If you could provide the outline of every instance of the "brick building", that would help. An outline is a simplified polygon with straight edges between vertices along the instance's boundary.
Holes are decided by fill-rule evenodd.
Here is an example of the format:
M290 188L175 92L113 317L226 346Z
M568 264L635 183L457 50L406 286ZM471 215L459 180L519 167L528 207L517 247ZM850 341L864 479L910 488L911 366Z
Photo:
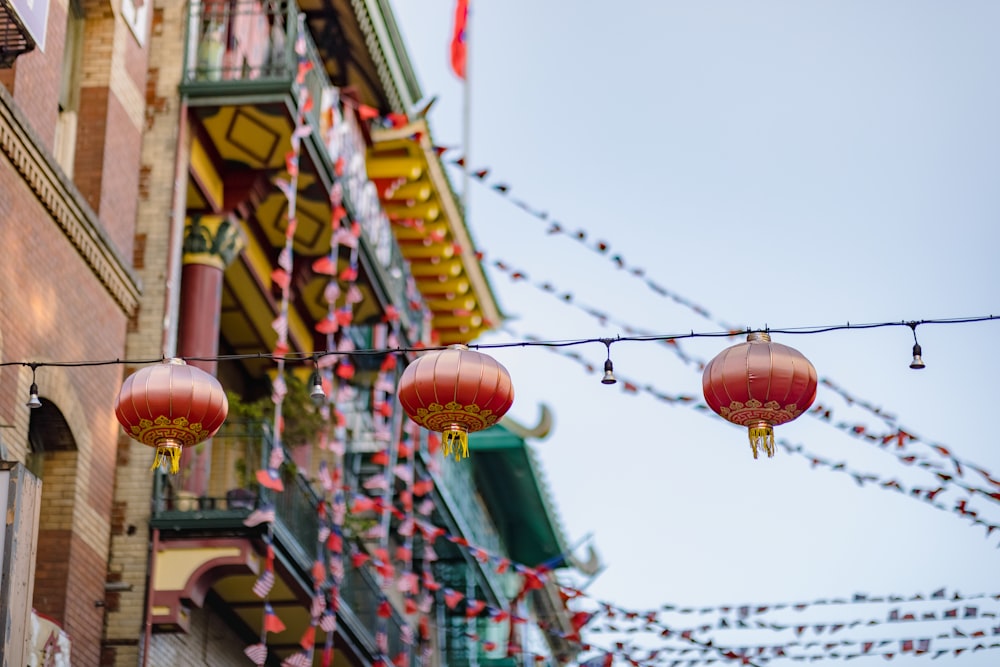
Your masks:
M26 40L0 74L0 238L14 251L0 266L0 363L0 424L0 459L25 462L43 481L33 601L35 610L70 636L73 665L247 664L246 649L260 643L266 664L325 663L318 648L327 638L337 665L370 665L389 660L430 665L566 664L576 653L569 612L550 568L573 564L524 437L541 435L513 425L473 442L471 462L440 462L433 435L407 425L392 392L400 370L415 355L348 355L351 351L467 343L502 319L425 119L411 113L422 97L386 0L340 0L118 3L48 0L47 14L14 21ZM113 414L121 381L140 364L60 366L78 360L150 360L180 355L219 377L234 402L227 424L213 440L185 455L179 476L150 471L151 449L124 436ZM288 425L317 411L286 402L281 425L251 416L286 378L324 384L323 427L295 441ZM334 628L318 631L317 599L337 610ZM412 484L427 483L420 517L414 517ZM435 530L413 537L401 529L415 518ZM397 574L420 575L421 584L399 593ZM268 570L276 582L261 596L254 584ZM493 621L513 614L531 619L526 628ZM327 514L349 504L350 519L331 524ZM265 604L283 619L284 629L268 628ZM262 525L248 522L253 511L276 510ZM262 472L285 480L280 492L264 484ZM42 406L24 408L34 381ZM440 590L462 590L463 606ZM344 542L330 548L331 528ZM338 486L325 485L332 466Z
M118 3L54 0L33 5L47 17L33 24L35 48L0 70L0 238L10 251L0 270L6 286L0 295L0 356L4 362L115 358L123 354L128 328L138 309L140 280L132 265L141 145L144 124L147 50L121 16ZM3 458L27 463L43 479L34 598L38 613L57 622L73 639L73 664L98 664L104 620L105 584L111 526L118 428L112 410L123 370L117 365L74 369L45 366L35 372L42 408L25 409L33 374L30 366L5 366L0 373L0 423L10 427L0 433Z

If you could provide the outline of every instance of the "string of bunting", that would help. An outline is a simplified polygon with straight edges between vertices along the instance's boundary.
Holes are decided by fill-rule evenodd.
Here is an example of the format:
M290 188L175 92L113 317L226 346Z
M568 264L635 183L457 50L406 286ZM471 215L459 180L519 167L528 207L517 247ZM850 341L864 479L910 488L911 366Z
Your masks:
M469 169L463 155L449 160L449 163L469 173L474 181L489 187L491 191L500 196L526 213L547 225L546 232L551 235L560 235L577 242L582 246L601 256L607 257L619 270L624 270L644 282L649 289L659 296L669 299L721 327L726 330L737 331L742 329L713 316L708 309L676 293L646 277L647 271L643 268L630 265L621 253L613 251L608 241L599 239L591 241L590 233L581 228L572 231L562 223L550 218L548 211L534 207L511 194L511 187L508 183L495 181L489 178L491 169ZM445 146L437 146L436 150L441 157L453 149Z
M517 571L526 575L526 580L530 582L533 578L542 581L548 576L547 572L513 563L468 543L465 538L448 535L442 529L424 524L400 529L406 534L415 527L431 539L442 537L455 544L466 547L477 560L486 563L496 560L498 571L502 572L512 567ZM612 617L617 613L628 619L642 618L648 628L655 623L657 634L663 637L676 637L697 643L695 632L712 630L713 625L705 625L699 628L683 629L672 629L659 619L656 612L630 612L605 602L599 602L603 611ZM484 601L470 601L459 592L449 589L444 589L444 600L449 607L456 610L465 598L467 614L478 615L486 608L491 617L498 615L498 611L489 609ZM757 624L776 631L794 627L799 634L809 626L819 632L828 626L832 634L844 628L855 627L866 622L856 621L848 623L801 626L770 624ZM908 641L917 648L911 650L920 651L925 639L896 640L841 642L835 645L859 645L863 647L859 655L871 654L872 647L884 646L888 641L900 641L904 651ZM818 600L813 604L828 604L832 602L843 604L862 602L869 603L880 601L898 601L907 599L900 596L888 596L884 598L856 594L851 601L840 599L834 601ZM645 659L630 657L624 643L618 643L615 649L603 651L604 656L619 655L632 664L643 664ZM799 610L806 608L809 603L786 603L753 606L757 614L789 606ZM369 512L384 500L366 499L356 497L353 511ZM971 637L978 638L986 636L987 631L983 630L965 632L957 628L952 634L940 634L937 638L954 637ZM995 612L979 612L977 607L965 606L963 618L995 618ZM901 613L897 610L889 613L887 622L917 620L916 613ZM744 660L748 657L741 650L721 647L721 653L727 658ZM792 640L778 646L784 656L795 659L793 655L783 651L788 647L802 645L809 649L810 644ZM580 590L563 586L562 589L568 599L578 598L584 595ZM957 617L960 613L958 608L943 611L943 615L932 620L946 620ZM591 621L596 613L583 613L583 618L575 623L577 630ZM595 648L592 644L584 643L576 637L563 634L562 638L580 642L583 650L591 650ZM369 562L369 556L358 553L355 557L357 565ZM969 600L986 596L982 595L963 597L957 593L952 596L952 600ZM941 589L931 595L931 600L944 600L945 590ZM720 647L712 642L701 642L706 650ZM416 490L429 493L431 486L424 484ZM405 520L405 515L395 508L392 513ZM749 604L734 609L745 609L748 616L751 612ZM384 563L377 559L373 561L377 567L384 568ZM925 612L919 620L931 620ZM922 600L924 596L916 595L910 600ZM672 605L665 605L661 609L677 609ZM1000 627L990 629L996 634L1000 634ZM868 621L867 625L878 625L879 621ZM425 506L424 511L428 516L431 510ZM1000 594L996 594L993 598L1000 599ZM683 610L692 612L693 608ZM735 608L726 606L730 610Z
M287 320L291 294L291 277L293 269L293 242L296 229L296 210L301 140L312 131L305 114L311 107L312 101L308 89L304 84L308 66L303 22L300 18L294 49L297 62L297 75L296 79L298 100L295 124L291 137L291 144L285 156L285 169L288 179L276 178L274 183L285 195L287 202L285 244L279 253L276 267L271 274L272 284L280 289L279 315L271 324L277 335L275 351L276 372L272 387L272 399L274 406L272 434L274 441L267 467L257 475L259 480L264 473L269 483L264 485L276 491L282 491L282 482L278 470L284 459L282 440L284 425L282 410L286 390L284 353L289 349ZM267 658L267 638L270 633L279 633L285 631L285 626L269 602L269 594L275 582L272 523L267 522L267 531L263 537L266 550L263 569L252 587L254 594L263 600L260 642L246 647L245 654L256 665L263 665ZM263 523L267 516L258 515L252 520Z
M1000 593L963 595L958 590L949 595L946 588L941 588L928 595L917 593L907 596L895 594L881 595L872 595L865 593L854 593L850 598L821 598L805 601L762 603L764 604L732 603L708 606L683 606L667 603L654 610L642 612L629 611L623 613L627 619L634 619L663 611L681 614L734 614L743 619L777 610L791 609L800 612L808 610L812 607L875 604L933 601L967 602L990 599L1000 601Z
M806 413L856 438L884 448L891 443L896 445L896 450L909 450L910 443L919 443L932 449L937 455L945 458L951 463L952 473L946 473L935 464L916 454L895 457L902 463L935 470L944 484L956 484L972 494L978 493L1000 504L1000 481L983 467L954 456L950 449L939 443L928 441L913 433L911 429L899 425L896 417L866 401L856 398L825 377L819 379L821 385L837 394L849 405L857 404L881 419L892 431L885 433L872 433L865 424L833 420L833 407L818 404ZM654 333L617 319L605 312L577 300L571 292L559 290L553 283L532 281L524 271L513 268L508 262L496 258L490 264L509 277L512 282L525 282L542 292L578 309L596 320L603 326L610 324L617 326L629 336L654 336ZM700 371L704 370L706 362L685 352L675 338L658 341L686 364L693 364ZM990 490L966 485L956 480L954 476L963 477L963 468L973 469L996 489ZM741 332L733 331L734 336Z
M546 210L535 207L511 194L511 184L490 179L491 168L473 169L468 165L464 156L460 155L449 160L450 164L468 173L474 181L482 184L529 215L547 224L547 234L564 236L599 255L608 257L618 270L624 270L644 283L651 291L661 297L666 298L735 335L745 329L715 316L705 307L675 292L647 277L647 269L629 264L621 253L612 251L610 242L598 239L591 241L591 235L582 228L571 230L562 223L552 219ZM898 423L892 414L867 401L856 398L827 378L822 378L821 383L842 396L848 404L855 404L869 411L895 430L900 446L905 442L921 443L952 462L959 477L963 465L979 472L986 480L999 487L1000 482L982 467L963 461L954 455L943 445L918 436L914 431ZM377 110L359 104L359 115L368 120L379 121L391 127L399 127L409 121L404 114L391 114L381 119ZM492 264L515 280L527 279L527 275L501 260L494 260ZM673 346L673 351L687 363L695 362L699 369L703 369L706 362L688 357L680 348L675 337L662 342ZM580 305L581 309L604 323L612 321L608 315L594 308ZM540 289L556 296L557 290L550 282L535 284ZM434 146L435 151L441 158L452 150L452 146ZM559 292L558 297L567 302L572 302L574 298L572 292ZM623 330L629 333L649 334L625 325ZM417 115L426 115L429 105Z
M938 610L909 610L896 607L888 610L884 618L855 619L851 621L795 623L767 622L759 617L790 609L786 607L765 605L756 608L768 610L756 614L756 619L745 616L734 618L720 613L715 620L684 628L673 628L672 632L693 634L706 633L712 630L756 630L765 629L779 632L791 629L799 637L807 630L811 630L817 635L827 633L832 635L844 630L888 624L914 622L945 622L966 621L970 619L997 619L997 611L981 610L978 605L955 606ZM604 623L588 625L588 631L625 633L646 632L661 632L660 618L665 612L655 610L642 612L629 611L606 602L599 602L600 608L594 612L594 616L603 615ZM989 629L958 634L952 633L940 634L938 638L957 637L982 637L989 634L1000 635L1000 625ZM999 594L993 599L1000 599Z
M299 667L313 664L316 629L321 626L327 632L327 644L323 664L328 665L332 656L327 655L332 644L334 626L327 619L331 617L335 620L337 588L342 577L342 564L338 567L335 563L336 557L343 557L343 517L346 504L341 490L339 500L337 495L342 475L335 465L333 475L329 476L328 467L321 467L330 481L323 487L330 493L316 508L322 526L317 546L316 563L313 573L314 592L311 623L300 641L302 650L291 655L282 662L283 667ZM426 590L434 590L435 582L426 567L427 562L433 560L433 537L429 538L430 544L426 544L425 568L419 579L412 569L412 535L418 524L413 512L412 500L403 502L403 511L396 508L392 502L392 486L385 477L368 479L364 487L369 490L383 490L383 495L378 524L366 537L381 539L372 562L381 593L376 631L376 644L382 658L375 665L382 667L389 664L389 651L387 626L391 611L387 596L395 575L391 558L388 554L388 523L394 515L402 524L400 534L406 538L397 551L396 557L404 566L398 581L398 585L403 593L407 612L420 611L420 606L415 600L421 578ZM271 279L282 289L282 304L281 315L287 317L291 263L291 240L294 234L295 220L294 216L298 153L298 144L303 119L301 111L292 141L293 149L286 161L290 182L286 194L289 198L287 243L279 258L278 267ZM278 469L283 461L281 404L284 397L281 386L288 349L281 349L283 340L287 347L287 324L276 320L274 325L278 335L279 344L274 354L278 367L274 398L275 406L275 421L274 426L275 442L267 468L257 474L264 473L271 486L264 485L277 492L282 491ZM254 587L254 592L264 598L264 619L261 644L247 648L247 654L255 664L262 664L266 658L266 637L268 632L281 632L285 628L266 600L267 593L273 584L273 549L269 539L265 539L266 546L265 567ZM374 421L376 439L384 442L388 435L387 423L392 412L388 398L394 390L394 383L388 380L374 389L375 399ZM354 283L350 285L343 309L335 309L337 284L331 279L328 297L332 309L327 320L341 326L350 325L350 318L346 315L353 312L350 296L350 288L358 289ZM394 461L386 461L386 468L393 464L393 476L405 481L409 490L416 482L412 458L415 447L409 447L407 460L400 469ZM725 659L738 659L743 664L753 664L747 652L718 647L710 640L701 645L702 652L716 651ZM486 609L493 619L508 613L501 610L489 609L485 601L465 598L466 616L473 619ZM613 656L620 655L631 664L638 665L644 661L625 655L625 648L620 642L613 651L605 651L598 658L601 664L610 664ZM647 281L651 289L689 307L705 317L710 318L708 311ZM902 640L901 652L913 651L923 653L929 650L929 639ZM442 596L448 608L455 609L464 599L460 592L445 588ZM456 544L469 547L474 557L485 562L491 557L481 549L469 545L465 538L448 538ZM526 590L533 578L540 581L546 573L521 566ZM349 283L356 280L356 245L346 275L342 272L339 277ZM303 44L295 43L300 62L300 85L304 80L304 40L300 27L299 39ZM365 564L371 557L358 551L355 545L351 547L352 565L357 567ZM343 382L350 378L350 356L339 356L340 368L344 369L338 379ZM332 605L327 604L324 592L328 570L334 573L330 582L334 600ZM248 518L249 526L260 519L273 521L273 508L257 508L265 510L252 519ZM412 631L408 623L403 623L403 643L408 646L413 644ZM391 663L400 667L406 667L408 663L407 653L403 652ZM572 641L578 641L586 651L594 648L579 641L579 627L575 627L574 636L563 637ZM300 99L299 109L306 109L310 101L303 85L304 99ZM666 626L657 622L661 636L668 636L673 632ZM680 633L686 641L702 644L697 640L686 630ZM562 233L561 225L552 222L548 233ZM332 348L333 334L338 328L331 326L328 335L328 348ZM332 266L336 267L336 239L330 254ZM625 262L618 254L611 258L621 268L625 268ZM328 354L313 355L318 368ZM595 247L602 253L608 252L607 243L599 242ZM338 355L347 355L357 350L337 348ZM654 660L659 653L652 650L645 662ZM665 340L658 336L643 335L642 339ZM576 239L586 241L585 232L577 232ZM862 654L867 654L876 643L868 643ZM641 277L645 271L632 269L633 276ZM487 172L476 172L477 178L483 181ZM729 336L734 328L722 322ZM514 201L522 208L531 211L523 202ZM356 498L355 506L368 504ZM676 661L675 664L694 663L694 661ZM339 202L334 205L335 212L341 210ZM968 491L974 493L979 490L963 486ZM402 433L396 433L395 437L402 442ZM496 191L506 193L507 189L497 187ZM988 534L998 526L989 525ZM883 653L883 657L890 659L893 654ZM338 447L334 444L335 459L341 458L336 455ZM325 367L329 380L329 362ZM993 481L989 474L983 473L989 481ZM412 522L413 527L406 531L406 526ZM355 271L353 278L349 273L352 267ZM547 214L536 214L547 220ZM259 650L260 646L265 648L262 656ZM816 656L800 656L806 660ZM677 337L670 337L675 346ZM379 508L376 503L367 509ZM433 528L433 535L442 529ZM979 650L983 645L977 645L973 650ZM708 659L705 663L709 664L716 659ZM341 345L348 338L342 336ZM344 398L338 390L337 398ZM428 599L425 595L423 599L425 606ZM764 653L761 647L757 655ZM787 656L796 660L799 656ZM561 343L553 350L563 347ZM386 358L395 358L391 353ZM785 647L776 647L783 652ZM333 414L336 421L336 407ZM330 522L325 521L329 514ZM426 613L422 618L427 621Z
M414 529L425 531L429 530L438 537L443 536L443 530L435 527L428 528L427 524L406 525L410 518L405 511L406 505L405 498L413 496L401 495L404 499L404 511L393 507L390 511L385 495L377 498L369 498L365 496L355 496L351 512L365 512L378 508L381 516L388 512L403 522L398 529L401 534L412 534ZM392 569L391 560L385 549L379 549L374 557L362 553L352 547L351 554L352 565L356 567L371 563L385 580L391 578ZM434 485L427 480L415 480L403 471L398 477L407 482L408 490L426 496ZM601 658L618 655L631 664L644 664L642 660L631 656L620 644L614 649L603 653ZM491 557L483 550L468 544L464 538L447 537L456 544L467 546L478 560L487 560ZM454 610L462 601L462 594L446 588L443 593L444 603ZM382 490L388 487L388 480L383 476L376 475L365 483L364 487L368 490ZM487 607L484 601L466 601L466 614L478 615ZM433 503L422 502L420 508L421 513L427 516L433 511ZM403 584L403 581L413 582L413 577L402 576L400 580L400 587L411 591L411 583ZM388 464L388 449L375 456L374 460ZM528 567L523 570L539 580L546 575ZM722 654L728 654L727 658L731 659L731 655L740 656L739 652L723 647ZM425 585L434 586L433 580L425 570L423 577ZM404 456L412 456L413 447L405 446L400 448ZM323 484L324 488L332 489L336 485L331 477ZM498 610L488 610L491 616L498 616L502 613ZM283 663L288 665L303 664L290 659ZM398 658L392 664L404 664L405 660ZM579 592L570 591L569 597L579 596ZM743 664L750 664L743 655L740 659ZM426 562L433 559L433 555L426 554ZM430 449L436 449L435 442L430 442ZM306 644L311 640L311 636L302 640ZM324 536L327 532L321 529L320 536ZM321 482L323 482L323 469L321 465ZM402 560L408 556L396 554ZM592 650L592 645L584 645L588 650ZM324 512L320 508L320 517L324 517ZM687 634L686 629L679 634ZM437 459L430 459L435 464ZM422 604L427 604L426 597ZM513 566L508 562L507 568Z
M987 537L1000 528L1000 524L993 524L980 517L978 510L971 507L966 499L958 499L953 507L948 507L936 498L946 489L942 486L928 489L920 487L908 487L895 479L883 480L880 476L851 469L845 462L835 462L806 449L800 444L794 444L784 438L776 438L775 443L787 452L807 459L813 468L821 467L850 475L860 487L873 482L880 488L897 492L924 502L943 511L951 511L962 517L970 519L973 524L985 527ZM617 373L623 393L636 395L644 393L670 405L685 405L705 414L711 414L709 408L696 397L688 394L668 394L651 385L628 379ZM549 351L574 361L590 374L598 372L597 367L584 358L577 352L558 347L547 347ZM951 476L943 473L936 473L940 482L957 483ZM993 492L977 489L980 494L995 500ZM529 342L535 339L532 335L520 336ZM971 493L975 487L959 485Z
M374 512L378 517L387 512L400 522L396 532L405 536L420 534L424 539L424 555L425 568L417 581L414 574L400 576L399 587L402 592L415 593L419 586L426 591L438 592L441 600L448 608L461 613L469 619L485 615L493 622L510 621L515 624L526 621L511 612L495 608L483 600L474 599L459 591L442 585L436 581L426 565L437 558L433 545L438 539L444 539L467 550L480 564L494 563L497 573L502 574L512 569L524 577L524 587L518 598L549 580L550 571L543 567L533 568L516 563L471 544L466 538L447 534L445 530L430 523L429 519L435 508L431 494L434 487L433 478L415 479L409 477L408 469L397 466L393 472L395 477L407 483L406 489L400 493L403 509L390 504L384 496L355 495L350 504L350 512L361 514ZM352 550L352 563L354 567L369 565L382 576L392 572L392 559L383 547L370 554ZM579 634L583 621L580 615L574 615L574 631L567 633L546 622L538 622L542 629L572 643L583 644ZM369 491L383 491L388 483L388 476L380 471L364 482L361 487ZM390 465L390 449L375 453L371 462ZM426 594L414 603L416 610L429 612L432 599ZM410 557L409 548L405 542L397 551L396 559L405 563ZM440 442L434 434L428 434L428 450L433 455L440 447ZM402 456L412 456L414 449L404 442L399 447ZM424 498L416 507L421 519L408 512L415 498ZM428 470L439 470L436 457L428 460ZM684 637L685 641L698 645L709 646L695 637ZM513 642L507 652L524 653ZM472 632L467 637L478 642L482 639ZM605 651L606 655L621 654L619 649ZM496 646L484 645L484 650L493 650ZM414 607L407 606L406 611L413 611ZM622 656L633 663L639 664L626 656Z
M618 270L624 270L641 281L656 295L671 300L703 318L735 334L740 333L742 328L715 316L705 307L671 290L647 277L645 268L629 265L621 253L613 252L608 241L599 239L592 241L587 231L581 228L572 231L559 222L551 219L546 210L533 207L526 202L511 195L511 187L508 183L494 181L488 177L492 171L488 168L472 169L467 164L464 156L459 156L448 161L470 175L475 182L479 182L529 215L547 224L547 234L565 236L599 255L608 257ZM856 399L830 380L820 380L828 387L840 394L847 402L859 405L886 422L889 427L896 429L901 443L904 439L925 444L952 462L960 475L963 461L951 454L947 447L918 437L912 430L898 424L891 414L868 402ZM522 271L515 270L501 260L495 260L492 264L515 280L527 279L527 275ZM594 308L582 307L585 312L606 323L611 320L608 316ZM992 483L997 481L980 467L965 463L967 467L975 469ZM535 285L540 289L555 295L556 289L548 282ZM693 361L676 347L676 340L669 341L675 345L674 352L685 362ZM446 146L439 146L434 148L440 157L453 150ZM574 300L571 292L561 292L558 297L568 302ZM704 361L695 360L699 368L704 368Z

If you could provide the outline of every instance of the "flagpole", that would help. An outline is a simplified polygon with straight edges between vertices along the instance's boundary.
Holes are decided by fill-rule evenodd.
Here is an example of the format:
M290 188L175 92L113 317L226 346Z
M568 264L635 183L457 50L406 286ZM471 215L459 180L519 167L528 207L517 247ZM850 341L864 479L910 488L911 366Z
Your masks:
M472 12L472 1L469 0L466 11L466 20L464 26L465 60L464 76L462 80L462 120L464 165L462 169L462 201L463 217L467 225L469 220L470 181L470 169L471 165L470 154L471 120L471 88L469 79L471 69L469 65L471 46L470 40Z
M463 107L462 112L464 165L462 169L462 201L463 221L469 226L470 176L471 97L469 57L471 44L470 40L472 12L472 0L468 0L466 7L466 19L463 27L465 48L464 76L462 80L463 92ZM478 647L471 639L468 654L470 667L478 667ZM466 569L466 595L471 598L474 594L475 584L471 576L471 570ZM474 636L477 630L475 617L470 617L467 621L468 633L470 638Z

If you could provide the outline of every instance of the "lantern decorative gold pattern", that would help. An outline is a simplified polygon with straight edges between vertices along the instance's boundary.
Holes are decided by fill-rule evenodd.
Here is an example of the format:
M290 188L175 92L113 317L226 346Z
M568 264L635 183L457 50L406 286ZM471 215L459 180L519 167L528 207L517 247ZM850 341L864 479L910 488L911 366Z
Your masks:
M774 454L774 440L773 427L793 420L810 407L815 399L817 386L817 373L811 362L794 348L771 341L769 334L762 332L750 332L745 343L732 346L724 350L707 364L703 373L703 391L706 402L716 413L732 423L748 427L751 447L755 460L761 448L771 458Z
M433 431L441 432L444 456L453 455L456 461L468 456L468 433L486 429L498 421L510 408L513 402L513 388L509 374L501 364L488 355L468 349L465 345L452 345L445 349L423 354L405 369L400 379L397 394L404 411L416 424Z
M160 364L145 367L125 379L114 408L116 416L128 435L137 441L157 449L151 471L162 465L171 473L178 473L181 447L195 445L213 436L225 421L228 410L228 401L221 385L215 377L179 359L169 359Z

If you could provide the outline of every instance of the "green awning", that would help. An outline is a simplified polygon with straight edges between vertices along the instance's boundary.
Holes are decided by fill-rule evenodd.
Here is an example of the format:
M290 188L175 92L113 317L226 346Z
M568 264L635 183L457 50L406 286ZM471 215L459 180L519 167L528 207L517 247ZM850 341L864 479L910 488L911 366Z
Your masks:
M532 567L557 559L566 553L566 546L542 481L539 477L533 451L525 440L501 424L484 431L470 434L470 461L474 467L475 480L512 559L516 562Z

